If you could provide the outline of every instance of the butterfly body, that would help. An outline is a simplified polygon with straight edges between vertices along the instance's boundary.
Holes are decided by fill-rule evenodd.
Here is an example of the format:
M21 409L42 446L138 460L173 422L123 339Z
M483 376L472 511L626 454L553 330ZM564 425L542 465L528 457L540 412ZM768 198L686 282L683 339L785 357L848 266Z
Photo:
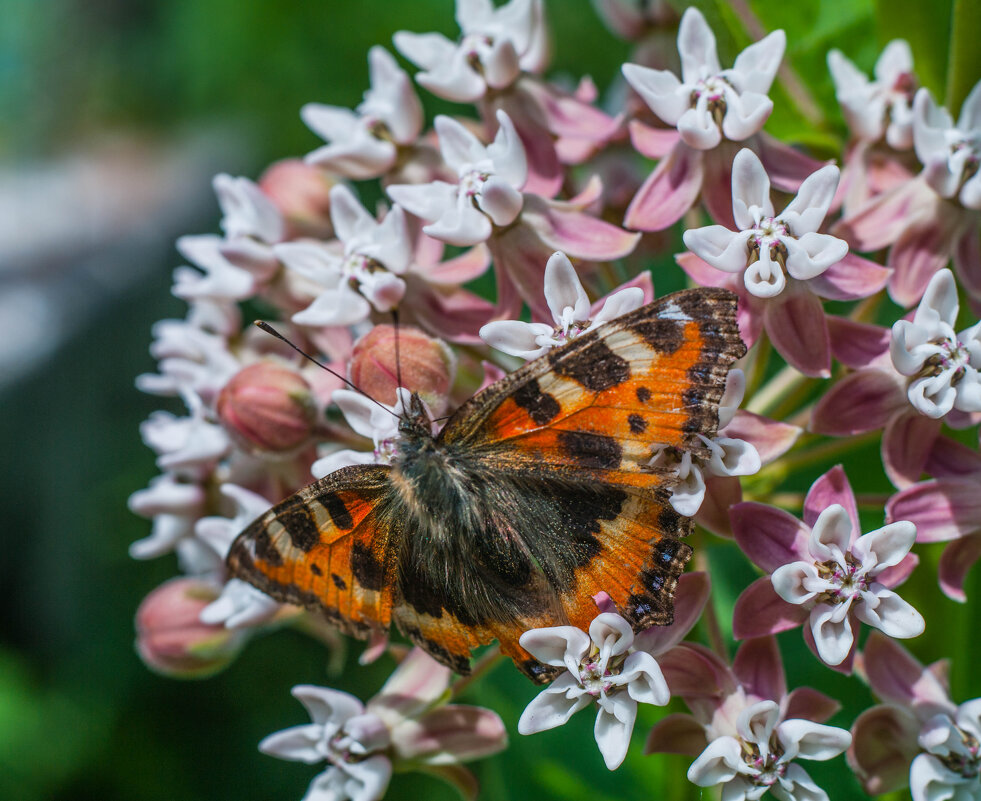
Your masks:
M550 678L550 669L532 659L517 641L524 630L568 623L585 629L597 610L591 596L604 590L636 628L671 622L674 585L691 551L681 540L693 526L669 504L671 477L650 463L654 444L698 452L704 448L698 436L714 436L718 421L718 407L730 363L745 351L735 326L735 297L720 290L689 290L658 301L584 335L515 371L466 402L435 437L423 404L415 396L400 424L400 435L391 465L344 467L279 504L241 533L228 558L233 572L279 600L304 605L325 615L347 632L363 637L395 624L408 638L460 673L468 672L471 649L495 639L524 672L539 682Z

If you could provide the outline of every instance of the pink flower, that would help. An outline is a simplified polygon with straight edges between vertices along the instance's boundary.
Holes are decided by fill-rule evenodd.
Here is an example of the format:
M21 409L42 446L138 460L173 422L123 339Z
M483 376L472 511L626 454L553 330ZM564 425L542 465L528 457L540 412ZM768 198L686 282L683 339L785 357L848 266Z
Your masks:
M837 466L816 481L805 499L803 524L786 512L753 502L738 504L730 510L735 539L749 558L768 575L757 580L738 599L734 613L734 634L738 639L783 631L807 621L805 641L825 663L849 673L855 649L854 628L860 620L894 637L914 637L923 632L923 617L890 589L905 580L917 562L909 552L915 538L915 526L907 521L895 522L861 537L855 500L843 470Z
M731 668L712 652L697 645L679 645L661 659L670 688L684 699L692 715L670 714L653 728L647 743L647 753L662 752L698 755L688 770L688 779L702 788L723 784L723 798L756 799L770 790L780 799L828 799L825 793L795 761L799 759L827 760L843 752L852 741L849 732L820 723L836 712L837 703L810 688L800 688L788 694L780 654L773 637L749 640L740 647Z
M872 691L887 704L875 706L862 713L853 724L853 744L848 753L849 763L870 795L891 792L908 784L914 801L936 801L953 798L974 799L981 796L981 699L974 699L958 706L950 699L946 664L941 662L925 667L899 645L875 633L869 637L863 652L863 666Z
M365 704L345 692L307 685L294 686L292 693L310 713L311 723L280 731L265 738L258 746L262 752L278 758L315 764L326 760L328 768L314 779L306 796L309 801L376 801L383 796L394 768L421 768L458 783L462 780L459 769L451 772L447 767L496 753L506 747L507 739L503 723L494 712L479 707L442 704L450 684L451 672L416 647L407 655L375 697Z
M400 153L414 146L423 126L423 110L409 77L388 51L376 45L368 52L371 87L364 95L362 103L353 111L340 107L311 103L302 108L301 115L305 123L329 143L306 155L306 162L359 181L385 175L395 166Z

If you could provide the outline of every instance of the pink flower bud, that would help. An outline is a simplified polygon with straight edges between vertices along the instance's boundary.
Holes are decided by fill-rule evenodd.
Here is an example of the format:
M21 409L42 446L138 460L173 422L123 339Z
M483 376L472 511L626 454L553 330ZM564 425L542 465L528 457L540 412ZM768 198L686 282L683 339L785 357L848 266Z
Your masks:
M395 404L399 371L401 375L402 386L420 395L435 416L443 414L447 406L447 396L455 375L456 363L453 353L443 341L429 336L417 328L410 326L400 326L398 331L399 343L399 365L396 361L395 328L391 325L378 325L355 344L350 365L350 377L354 384L373 398L387 404Z
M309 384L299 373L292 369L272 362L262 361L243 368L223 388L217 401L217 412L223 425L243 447L255 453L280 454L291 452L302 446L309 438L315 421L316 413Z
M259 180L259 186L263 193L270 198L281 213L287 224L287 238L313 237L328 240L333 234L330 213L329 191L337 183L328 173L299 159L284 159L269 166Z
M214 674L228 665L240 649L244 635L240 632L233 632L220 625L208 625L201 622L199 616L202 610L219 596L217 588L203 581L190 578L176 578L157 587L141 603L136 614L137 650L144 663L155 672L179 678L201 678Z

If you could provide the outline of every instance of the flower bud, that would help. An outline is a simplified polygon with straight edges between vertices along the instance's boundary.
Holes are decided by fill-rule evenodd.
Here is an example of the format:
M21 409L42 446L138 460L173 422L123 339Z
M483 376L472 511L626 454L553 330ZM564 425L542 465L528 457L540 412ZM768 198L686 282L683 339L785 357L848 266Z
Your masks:
M232 377L222 390L217 401L217 411L221 422L238 443L254 453L281 454L292 452L303 445L311 435L316 415L310 386L300 374L290 368L266 360L245 367Z
M141 603L136 613L135 624L137 636L136 645L140 657L149 668L164 675L182 678L201 678L214 674L228 665L238 652L244 640L244 633L231 631L220 625L208 625L201 622L199 616L202 610L219 596L217 588L207 582L190 578L176 578L164 583L152 591Z
M334 235L330 217L329 190L337 183L328 173L299 159L284 159L269 166L259 180L259 186L263 193L270 198L281 213L288 226L287 239L304 237L327 239Z
M403 387L419 394L435 416L446 412L449 390L455 377L456 361L451 350L443 341L429 336L417 328L410 326L400 326L398 330L399 352L397 365L395 341L395 327L391 325L378 325L355 343L350 366L350 376L353 383L369 396L386 404L395 404L399 372Z

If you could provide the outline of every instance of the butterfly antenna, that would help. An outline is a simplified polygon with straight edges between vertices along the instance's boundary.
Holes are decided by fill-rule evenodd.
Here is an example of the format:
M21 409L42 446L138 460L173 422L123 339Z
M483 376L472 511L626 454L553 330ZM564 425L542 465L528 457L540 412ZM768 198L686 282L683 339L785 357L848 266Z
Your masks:
M401 372L400 350L399 329L399 318L397 309L393 309L392 311L394 327L395 341L396 370L397 384L399 387L403 387Z
M348 386L394 416L399 417L394 411L368 394L344 376L319 361L304 351L276 330L266 322L257 320L253 323L263 331L282 341L305 358L315 364L340 380Z

